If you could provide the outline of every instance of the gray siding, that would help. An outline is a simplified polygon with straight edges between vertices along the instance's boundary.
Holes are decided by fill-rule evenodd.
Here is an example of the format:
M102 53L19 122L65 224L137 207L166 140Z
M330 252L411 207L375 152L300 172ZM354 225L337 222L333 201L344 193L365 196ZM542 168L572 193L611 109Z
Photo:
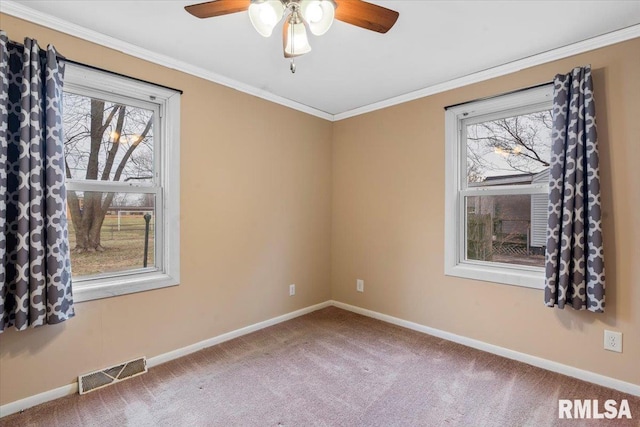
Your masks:
M531 247L536 247L541 248L546 246L546 235L548 203L548 195L545 194L531 195ZM532 177L532 183L541 183L548 182L549 176L549 170L545 168L545 170L537 174Z

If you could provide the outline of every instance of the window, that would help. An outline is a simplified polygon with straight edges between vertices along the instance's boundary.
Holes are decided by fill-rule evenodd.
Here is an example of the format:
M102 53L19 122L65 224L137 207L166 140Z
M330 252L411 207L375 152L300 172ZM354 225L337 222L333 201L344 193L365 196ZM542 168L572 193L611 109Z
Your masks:
M67 183L67 208L74 300L82 301L176 285L179 281L179 146L180 94L173 90L73 64L66 65L63 101L63 121Z
M546 239L549 161L551 148L552 85L545 86L452 107L446 111L445 273L454 276L536 288L542 288L544 284L544 258Z

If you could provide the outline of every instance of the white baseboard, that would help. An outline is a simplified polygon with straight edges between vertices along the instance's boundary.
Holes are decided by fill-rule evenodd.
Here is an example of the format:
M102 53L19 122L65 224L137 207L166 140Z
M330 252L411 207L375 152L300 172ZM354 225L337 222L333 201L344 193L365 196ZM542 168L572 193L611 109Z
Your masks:
M78 383L74 381L74 383L43 392L29 397L0 406L0 418L16 413L37 405L73 394L78 393Z
M516 351L470 338L408 321L370 310L336 301L331 301L333 306L359 314L430 335L490 353L538 367L550 371L576 378L584 381L613 389L636 396L640 396L640 385L635 384L616 379L549 360Z
M332 300L330 300L251 325L172 351L147 359L147 367L153 367L192 353L291 319L328 307L333 306L359 314L454 342L531 365L630 394L640 397L640 385L633 384L545 359L512 350L448 332L415 323L377 312ZM78 383L70 384L32 396L0 406L0 418L19 412L34 406L78 392Z
M301 309L273 318L242 328L169 352L147 359L147 367L150 368L161 364L195 352L265 328L333 305L331 300ZM19 412L37 405L69 395L74 394L78 392L78 382L41 393L0 406L0 418Z
M195 352L230 340L274 325L327 307L331 306L332 301L327 301L301 309L245 327L202 341L194 344L147 359L147 366L150 368L158 365L187 355Z

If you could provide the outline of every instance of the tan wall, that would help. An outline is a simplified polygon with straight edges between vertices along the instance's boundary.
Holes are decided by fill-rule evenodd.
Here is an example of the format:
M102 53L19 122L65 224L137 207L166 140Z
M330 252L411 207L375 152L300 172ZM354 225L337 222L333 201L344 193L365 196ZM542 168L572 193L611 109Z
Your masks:
M633 383L640 384L640 192L640 54L640 38L481 83L425 98L335 123L333 147L332 298L340 301ZM444 106L550 81L556 73L566 73L573 67L589 63L594 71L597 120L600 144L607 286L607 311L605 315L545 308L542 291L444 276ZM624 354L603 351L603 332L604 328L622 331L624 335ZM356 277L365 280L365 293L356 293Z
M11 329L0 335L0 405L74 382L76 375L141 355L154 356L330 298L634 383L640 385L640 264L637 260L640 236L640 166L638 144L640 108L640 39L332 124L204 80L143 61L2 14L1 26L13 41L35 36L43 46L50 42L70 58L184 90L181 125L182 284L177 287L77 304L77 317L66 323L17 333ZM551 80L554 74L588 62L594 67L601 152L608 290L605 316L544 308L541 291L443 276L444 174L444 106ZM602 350L602 331L605 327L625 332L623 355ZM365 293L355 293L355 278L365 279ZM297 283L297 297L287 297L288 283Z
M61 53L72 59L184 90L181 121L181 285L176 287L77 304L75 318L63 324L19 332L9 330L0 335L0 405L71 383L80 374L141 355L152 357L245 326L330 299L331 123L192 76L142 61L108 49L7 16L2 14L1 27L12 40L20 41L26 36L37 38L41 45L54 44ZM288 297L289 283L297 283L297 296Z

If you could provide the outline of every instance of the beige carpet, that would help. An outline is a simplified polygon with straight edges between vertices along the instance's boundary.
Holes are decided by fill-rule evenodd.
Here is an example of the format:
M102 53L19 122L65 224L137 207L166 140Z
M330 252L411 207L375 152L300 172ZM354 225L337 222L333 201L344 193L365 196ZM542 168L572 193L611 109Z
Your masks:
M70 396L0 419L1 426L400 426L530 426L573 425L640 426L640 399L436 338L330 307L190 355L154 368L146 374L83 396ZM558 398L575 399L628 399L634 419L630 421L558 421Z

